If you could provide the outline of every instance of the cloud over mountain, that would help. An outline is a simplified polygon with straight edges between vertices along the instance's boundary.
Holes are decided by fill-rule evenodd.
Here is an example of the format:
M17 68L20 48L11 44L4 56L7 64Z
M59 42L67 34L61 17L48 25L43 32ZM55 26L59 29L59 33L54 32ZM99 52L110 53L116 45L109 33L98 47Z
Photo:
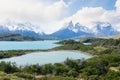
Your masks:
M85 26L89 26L87 27L92 28L96 25L96 22L101 22L110 23L114 28L119 30L120 32L120 21L119 23L120 19L120 0L117 0L115 5L116 9L114 10L107 10L102 7L84 7L81 9L77 11L77 13L71 16L64 20L64 22L68 22L72 20L74 22L72 23L77 23L78 21L81 25Z
M78 9L77 12L74 12L74 14L69 13L73 11L75 10L72 9L75 9L77 5L74 3L78 0L0 0L0 23L2 23L8 19L9 20L22 23L23 22L29 22L36 25L40 26L40 30L41 28L47 33L51 33L56 31L57 30L58 30L69 22L72 21L73 21L74 24L78 22L82 25L85 26L89 27L87 28L94 28L92 27L96 26L96 22L101 22L110 23L114 28L119 30L120 32L120 0L116 0L115 4L114 5L115 9L109 10L106 9L102 6L97 7L89 6L84 6ZM71 5L76 5L75 7L75 8L70 7ZM88 1L86 0L79 0L81 3L84 1ZM91 0L91 2L95 1L99 1L97 0ZM81 4L80 6L82 6ZM70 9L70 12L69 11Z
M57 2L51 3L53 4L45 3L44 1L38 0L0 0L0 17L3 19L8 19L8 18L12 20L18 20L29 21L27 20L32 21L30 20L34 21L38 21L36 20L43 21L48 21L56 19L59 19L60 17L63 13L63 9L68 6L66 5L68 4L64 4L66 3L62 0L61 0Z
M62 0L55 2L51 3L53 2L45 2L45 0L44 1L42 0L0 0L0 22L3 22L8 19L12 21L21 22L27 22L38 23L38 25L41 25L47 23L51 21L54 21L60 19L63 14L64 16L64 11L65 13L64 9L67 8L67 4ZM51 0L46 0L49 1Z

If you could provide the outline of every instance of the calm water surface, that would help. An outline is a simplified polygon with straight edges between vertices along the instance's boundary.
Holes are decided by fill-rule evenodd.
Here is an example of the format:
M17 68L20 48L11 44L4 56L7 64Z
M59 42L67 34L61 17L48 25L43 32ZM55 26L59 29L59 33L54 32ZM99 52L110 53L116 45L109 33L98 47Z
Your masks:
M81 58L87 59L93 57L91 55L85 54L81 52L67 51L52 51L50 52L36 52L20 56L16 57L9 58L3 59L0 60L0 61L13 62L17 62L15 63L19 66L22 65L20 66L35 64L40 64L41 65L49 63L53 63L62 62L66 60L67 58L74 59L83 59Z
M21 41L23 42L17 41L12 41L14 42L10 41L0 41L0 50L35 50L39 49L43 50L50 49L61 45L55 44L54 43L59 41L55 40L46 40L44 41Z
M41 65L49 63L53 63L62 62L66 60L67 58L74 59L83 59L81 58L87 59L92 57L91 55L85 54L81 52L67 51L52 51L48 52L35 52L28 54L16 57L8 58L4 59L0 59L0 61L13 62L15 62L18 66L22 65L20 66L35 64L39 64ZM16 42L6 41L1 41L0 44L0 50L35 50L39 49L44 50L50 49L61 45L56 44L54 43L59 41L55 40L46 40L44 41L30 41L18 42L20 41Z

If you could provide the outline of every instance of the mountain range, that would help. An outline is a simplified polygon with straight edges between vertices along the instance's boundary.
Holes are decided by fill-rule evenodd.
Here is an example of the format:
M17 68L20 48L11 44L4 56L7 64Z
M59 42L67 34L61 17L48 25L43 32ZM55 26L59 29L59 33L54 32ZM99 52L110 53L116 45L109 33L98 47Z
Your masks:
M44 31L43 33L41 29L39 29L39 26L34 25L30 23L16 23L12 22L8 22L4 24L1 24L0 27L0 34L10 34L8 33L13 34L20 34L24 36L40 36L45 34Z
M79 23L73 24L73 23L71 20L68 24L67 22L67 25L63 27L59 30L51 34L45 34L43 30L42 32L42 29L39 28L39 26L34 25L30 23L18 23L8 22L4 24L1 24L0 27L0 34L19 34L25 36L39 37L43 36L41 37L51 37L57 39L65 39L79 37L77 38L86 37L96 37L111 36L117 34L118 32L117 30L113 29L112 25L108 23L97 22L96 25L97 26L95 26L91 29L85 26L80 25Z
M74 25L72 21L70 22L63 28L57 31L52 34L49 35L52 36L64 39L68 38L81 37L96 37L111 36L117 34L118 31L112 28L112 25L108 23L100 23L100 22L95 24L97 25L93 27L95 28L89 29L88 27L80 25L81 24L77 23Z

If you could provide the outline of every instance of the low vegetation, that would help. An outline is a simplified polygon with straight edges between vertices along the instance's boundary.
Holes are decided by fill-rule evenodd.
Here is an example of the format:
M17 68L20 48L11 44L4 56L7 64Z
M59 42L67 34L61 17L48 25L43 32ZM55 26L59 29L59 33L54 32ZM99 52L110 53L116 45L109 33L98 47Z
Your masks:
M0 34L0 41L32 41L37 40L33 37L27 36L23 36L19 34Z
M49 51L47 50L9 50L7 51L0 51L0 59L13 57L15 56L19 56L31 53L31 52L42 51Z
M32 41L45 40L58 40L58 38L49 36L25 36L18 34L0 34L0 41Z
M120 45L120 39L102 39L96 38L98 39L89 38L91 39L86 39L81 42L82 41L67 40L59 42L58 44L60 44L64 45L53 49L54 50L77 50L85 52L87 52L90 54L94 55L94 57L90 59L84 60L85 59L78 60L80 59L76 60L67 59L62 63L49 64L41 65L38 64L34 65L21 67L17 67L15 63L5 62L1 62L0 65L0 80L120 80L120 48L119 43ZM90 45L84 45L83 42L88 42L93 44ZM14 51L10 53L14 55ZM19 51L18 53L20 53Z
M94 80L98 79L103 80L108 80L109 77L110 79L111 80L118 80L120 79L120 70L118 69L119 71L115 71L110 69L112 67L118 67L120 63L120 56L118 55L106 55L104 56L99 56L86 60L74 60L68 59L63 63L48 64L42 65L37 65L39 64L29 66L21 67L16 67L16 64L14 63L9 63L1 62L0 65L0 71L4 72L6 75L10 75L15 76L24 80L26 79L31 80L37 79L40 80L62 80L76 80L81 79L90 80ZM9 77L10 78L12 79L13 78ZM115 76L110 76L113 75ZM41 77L38 77L39 76Z

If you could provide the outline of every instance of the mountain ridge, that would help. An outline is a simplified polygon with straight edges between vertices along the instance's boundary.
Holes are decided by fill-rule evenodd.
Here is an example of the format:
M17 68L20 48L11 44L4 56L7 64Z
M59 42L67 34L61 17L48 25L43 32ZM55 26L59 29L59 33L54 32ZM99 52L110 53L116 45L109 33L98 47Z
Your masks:
M114 29L113 29L111 24L107 23L99 23L101 22L97 23L96 22L96 26L94 26L94 28L96 31L96 32L92 30L85 26L83 26L78 23L75 24L75 26L72 22L71 20L68 24L59 30L49 35L52 36L64 39L68 38L81 37L98 37L109 36L114 35L118 32Z
M39 28L39 27L30 23L16 23L12 22L8 22L4 24L1 24L0 27L0 34L9 34L7 33L16 34L20 34L24 36L41 36L46 34L40 29Z
M68 23L66 23L68 24L57 31L51 34L46 34L42 31L43 30L39 28L39 26L34 25L30 23L20 23L8 22L4 24L1 24L0 27L0 34L19 34L25 36L40 37L40 36L43 37L47 38L48 36L49 38L62 39L76 38L79 37L77 38L88 37L99 37L110 36L114 35L119 31L117 31L114 29L113 29L111 24L107 23L97 22L95 27L94 25L94 28L91 29L87 27L82 25L79 23L73 24L73 22L71 21Z

